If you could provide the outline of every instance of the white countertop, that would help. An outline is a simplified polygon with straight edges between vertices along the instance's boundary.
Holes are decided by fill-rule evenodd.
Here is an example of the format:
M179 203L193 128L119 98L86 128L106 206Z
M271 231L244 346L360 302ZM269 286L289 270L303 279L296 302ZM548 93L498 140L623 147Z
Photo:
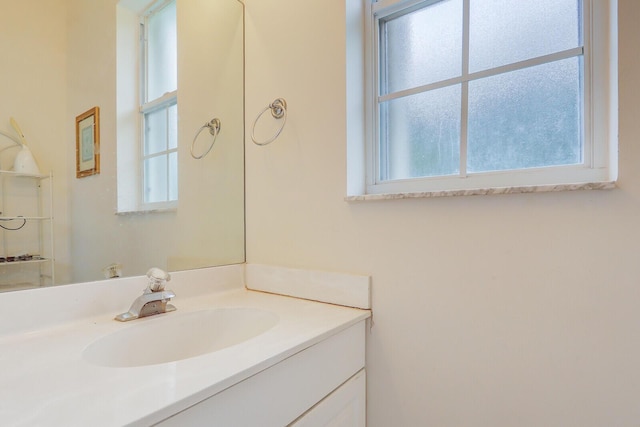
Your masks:
M4 426L148 426L225 389L350 326L369 317L369 311L256 292L239 288L184 297L175 289L177 295L172 302L179 310L158 316L171 316L180 313L214 308L251 307L272 311L279 316L279 321L272 329L243 343L211 353L180 361L148 366L120 368L96 366L82 359L83 350L96 339L124 328L134 327L137 322L153 322L153 317L122 323L113 320L114 312L57 323L50 327L0 335L0 423ZM132 351L146 351L136 347L131 343ZM129 300L121 305L128 306Z

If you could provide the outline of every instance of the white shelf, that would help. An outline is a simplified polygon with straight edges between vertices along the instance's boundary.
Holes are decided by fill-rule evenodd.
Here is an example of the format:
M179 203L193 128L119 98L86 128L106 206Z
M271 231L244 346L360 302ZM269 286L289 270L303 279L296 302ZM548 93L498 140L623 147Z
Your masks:
M5 266L11 266L21 264L25 264L42 263L46 262L53 261L53 259L47 258L40 258L36 259L26 260L22 260L8 261L0 262L0 268L4 267Z
M0 170L0 175L6 175L8 176L23 177L40 179L44 179L52 176L49 174L30 174L12 171L6 170Z
M55 283L54 241L53 230L53 174L30 174L0 169L0 226L0 254L6 261L0 263L1 279L0 291L23 289L42 286ZM38 254L38 259L22 260L16 259L19 254ZM33 224L32 226L23 228L23 222ZM6 258L15 256L15 260L7 262ZM3 211L10 211L9 216Z
M33 283L13 283L11 284L0 284L0 292L6 292L11 291L24 290L33 289L34 287Z
M18 216L0 216L0 221L17 220L29 220L27 221L34 220L50 220L53 218L51 217L38 217Z

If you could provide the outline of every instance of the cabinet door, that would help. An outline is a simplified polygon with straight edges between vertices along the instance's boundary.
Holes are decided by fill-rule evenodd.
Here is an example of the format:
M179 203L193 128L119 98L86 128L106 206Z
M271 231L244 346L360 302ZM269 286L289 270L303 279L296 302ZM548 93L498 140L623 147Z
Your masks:
M315 406L288 427L366 427L366 379L365 370L363 369L327 396Z

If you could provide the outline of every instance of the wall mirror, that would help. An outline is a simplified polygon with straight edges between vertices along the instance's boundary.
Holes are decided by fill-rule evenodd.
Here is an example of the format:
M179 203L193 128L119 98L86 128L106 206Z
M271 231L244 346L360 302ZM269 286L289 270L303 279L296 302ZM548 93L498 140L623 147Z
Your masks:
M147 0L0 0L0 70L0 132L18 137L9 120L15 118L40 169L39 176L24 176L13 171L13 163L21 147L0 134L0 260L0 292L42 286L56 285L102 280L109 276L142 275L152 266L174 271L244 262L244 5L238 0L176 0L177 56L177 205L148 209L119 207L119 198L146 191L140 185L138 155L123 160L122 153L133 145L142 131L138 117L137 58L139 18L136 13L151 3ZM80 178L76 177L76 117L97 106L100 114L100 173ZM220 130L212 150L200 160L192 157L190 151L196 132L214 118L220 119ZM206 150L213 136L206 130L197 137L194 150L199 153ZM55 262L38 259L53 257Z

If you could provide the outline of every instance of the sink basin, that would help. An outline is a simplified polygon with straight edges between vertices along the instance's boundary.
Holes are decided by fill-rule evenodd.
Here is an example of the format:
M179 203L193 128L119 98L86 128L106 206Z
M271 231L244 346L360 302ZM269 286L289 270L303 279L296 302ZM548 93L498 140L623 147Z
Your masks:
M277 315L269 311L253 308L221 308L191 312L174 312L137 320L134 325L127 325L123 329L100 338L85 348L83 356L86 361L96 365L108 367L134 367L173 362L214 352L244 342L265 332L277 324L279 320Z

